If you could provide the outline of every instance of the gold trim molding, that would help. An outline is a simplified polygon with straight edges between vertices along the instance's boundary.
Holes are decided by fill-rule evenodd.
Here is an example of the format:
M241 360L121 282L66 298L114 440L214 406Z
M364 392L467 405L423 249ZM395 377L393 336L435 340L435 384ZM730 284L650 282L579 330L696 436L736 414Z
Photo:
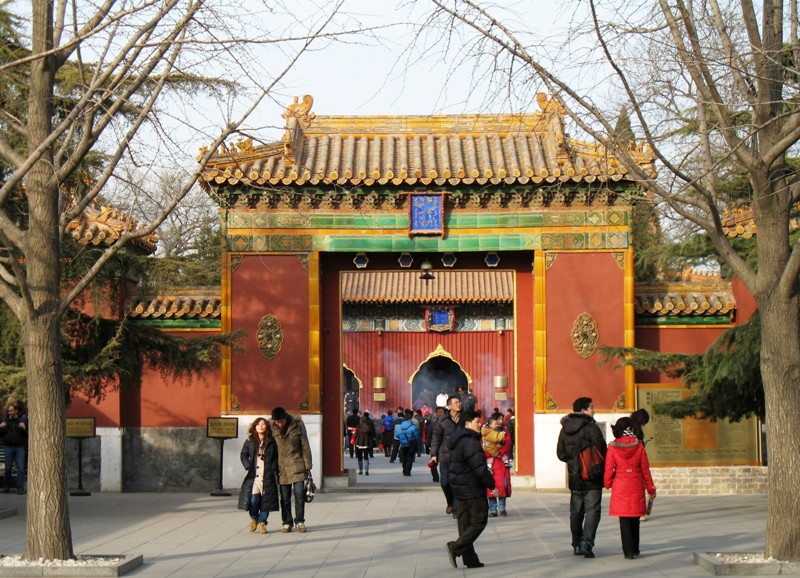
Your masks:
M362 381L357 375L354 370L349 367L346 363L342 363L342 365L343 369L349 371L353 376L356 381L357 381L358 385L359 393L364 387L364 385Z
M282 348L284 337L281 324L275 315L271 314L267 314L261 320L258 326L257 341L261 354L269 360L275 359L279 354Z
M546 398L546 410L557 410L558 408L557 404L555 400L550 393L547 393Z
M599 339L599 333L596 321L590 313L584 311L574 322L571 335L574 350L580 357L585 359L591 356L595 351L597 347Z
M619 410L625 410L626 408L626 393L624 392L620 394L616 400L614 405L614 409Z
M239 255L233 254L235 255L231 255L230 260L231 268L231 272L235 272L244 259L244 255Z

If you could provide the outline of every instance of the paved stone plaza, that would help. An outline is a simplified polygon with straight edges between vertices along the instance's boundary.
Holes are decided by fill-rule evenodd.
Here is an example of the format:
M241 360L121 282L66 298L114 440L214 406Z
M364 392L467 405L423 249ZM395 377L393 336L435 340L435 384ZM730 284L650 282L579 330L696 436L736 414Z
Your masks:
M412 478L399 477L399 463L391 464L383 457L374 458L368 485L341 493L319 494L306 511L308 533L281 534L278 512L272 514L267 535L249 533L246 513L236 510L236 496L219 498L197 493L97 494L69 499L76 554L143 554L145 564L126 575L146 577L253 577L269 576L313 577L407 576L411 577L470 576L637 576L710 576L693 562L694 551L759 551L763 544L767 499L764 495L737 496L657 497L653 518L642 524L641 557L630 561L622 557L617 519L606 516L609 496L605 496L594 561L572 555L568 523L568 494L518 491L508 500L508 518L493 518L475 546L486 568L452 570L443 545L456 537L456 521L444 514L444 500L440 490L430 482L430 474L424 459L416 464ZM18 515L0 521L0 554L20 554L24 546L26 496L0 494L0 508L17 507ZM405 491L385 491L403 485Z

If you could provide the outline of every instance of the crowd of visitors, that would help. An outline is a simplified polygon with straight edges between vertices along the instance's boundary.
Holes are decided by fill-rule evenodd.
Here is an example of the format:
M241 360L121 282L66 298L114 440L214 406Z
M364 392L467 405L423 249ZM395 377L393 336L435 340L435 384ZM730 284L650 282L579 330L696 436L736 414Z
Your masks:
M426 452L434 481L440 484L446 504L444 512L457 520L458 538L445 544L449 562L457 569L459 557L466 568L483 567L474 546L491 517L508 517L507 501L512 494L512 473L514 454L514 412L510 407L504 414L497 408L484 419L472 394L461 391L437 398L433 410L425 404L415 409L399 407L377 419L353 407L344 420L345 451L358 460L358 474L368 476L375 448L393 463L399 459L403 475L411 477L414 460ZM638 410L629 417L619 418L612 428L615 439L608 444L594 417L593 399L582 396L573 402L573 412L563 417L556 448L557 458L567 464L570 495L570 526L573 554L594 559L595 537L600 520L603 488L611 490L609 515L618 517L624 558L633 559L640 555L640 522L645 519L656 493L647 457L643 427L650 418L645 410ZM248 512L251 532L267 533L268 513L281 509L282 532L306 531L304 509L310 480L311 453L303 420L275 407L270 420L259 417L252 423L240 454L245 473L239 506Z

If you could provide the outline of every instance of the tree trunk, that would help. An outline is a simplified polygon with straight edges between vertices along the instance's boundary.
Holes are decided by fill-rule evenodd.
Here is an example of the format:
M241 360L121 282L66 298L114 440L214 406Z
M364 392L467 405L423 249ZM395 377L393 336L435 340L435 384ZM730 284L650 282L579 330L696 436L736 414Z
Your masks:
M28 560L46 559L52 560L73 558L71 531L69 520L66 479L65 396L61 381L60 328L59 316L54 312L36 317L22 326L28 382L29 424L29 463L26 541L24 558Z
M51 147L45 151L26 176L28 208L28 226L25 243L27 301L20 319L26 359L29 412L29 476L25 560L73 558L66 487L65 428L65 396L62 378L60 311L60 251L59 198L61 191L54 174L54 155ZM53 45L53 3L48 0L33 0L32 5L32 53L39 56L32 60L28 104L28 152L35 151L52 133L52 107L56 62L50 51Z
M797 474L800 470L800 420L797 415L800 404L800 299L796 296L789 300L781 299L776 296L769 305L760 307L762 339L761 354L761 369L765 396L768 458L769 503L765 547L765 556L784 561L800 562L800 502L797 498Z

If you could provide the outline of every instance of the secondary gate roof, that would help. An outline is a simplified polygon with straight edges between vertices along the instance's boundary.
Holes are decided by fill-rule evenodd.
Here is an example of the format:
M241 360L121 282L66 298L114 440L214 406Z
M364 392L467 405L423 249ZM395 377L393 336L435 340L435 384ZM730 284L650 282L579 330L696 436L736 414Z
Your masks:
M354 271L342 272L342 302L347 303L427 303L431 304L484 303L513 303L514 281L513 271L498 270L488 271L434 271L434 279L426 281L420 278L420 270L405 270L403 271Z

